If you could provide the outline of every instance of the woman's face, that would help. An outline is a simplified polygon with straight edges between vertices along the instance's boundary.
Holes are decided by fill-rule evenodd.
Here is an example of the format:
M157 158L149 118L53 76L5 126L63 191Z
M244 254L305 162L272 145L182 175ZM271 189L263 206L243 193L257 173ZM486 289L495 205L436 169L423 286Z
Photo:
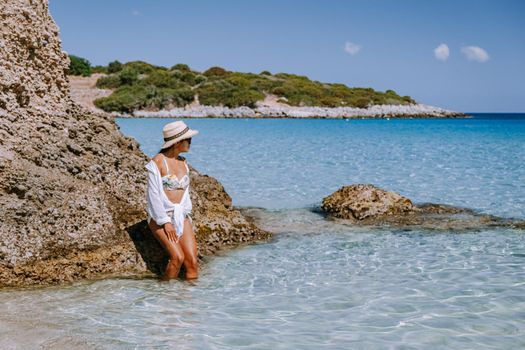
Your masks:
M177 144L177 148L179 152L188 152L190 148L191 141L191 137L190 139L185 139L181 141Z

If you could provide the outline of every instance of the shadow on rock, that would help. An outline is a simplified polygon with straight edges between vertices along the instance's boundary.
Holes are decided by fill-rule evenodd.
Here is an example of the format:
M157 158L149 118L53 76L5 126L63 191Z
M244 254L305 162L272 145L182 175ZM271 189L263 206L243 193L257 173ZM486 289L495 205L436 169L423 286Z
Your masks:
M145 219L136 224L131 226L126 229L130 238L134 245L136 250L144 262L147 270L153 273L159 278L163 275L169 260L169 256L161 245L151 232ZM183 277L185 273L185 268L183 264L178 277Z

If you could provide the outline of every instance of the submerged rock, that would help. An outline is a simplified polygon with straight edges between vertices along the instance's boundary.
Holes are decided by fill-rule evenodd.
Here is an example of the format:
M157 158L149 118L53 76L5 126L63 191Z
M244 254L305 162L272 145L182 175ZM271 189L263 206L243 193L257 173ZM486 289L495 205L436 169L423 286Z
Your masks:
M330 216L336 218L343 219L353 224L379 226L414 227L429 229L456 230L475 229L493 227L525 228L525 221L502 218L491 215L477 213L471 209L451 206L442 204L424 203L416 205L409 199L394 192L389 192L370 184L354 184L356 185L344 186L322 200L321 210Z
M162 272L167 256L147 228L145 206L146 172L144 165L150 160L139 149L138 143L134 139L121 135L111 115L92 112L73 102L70 97L66 71L68 67L68 55L62 51L57 27L49 14L48 3L44 0L13 0L0 3L0 16L2 28L0 34L0 287L61 283L84 278L97 278L108 275L148 275ZM218 181L191 168L192 189L191 196L194 206L194 228L199 245L199 257L213 253L221 247L266 238L270 235L252 224L231 205L231 200Z

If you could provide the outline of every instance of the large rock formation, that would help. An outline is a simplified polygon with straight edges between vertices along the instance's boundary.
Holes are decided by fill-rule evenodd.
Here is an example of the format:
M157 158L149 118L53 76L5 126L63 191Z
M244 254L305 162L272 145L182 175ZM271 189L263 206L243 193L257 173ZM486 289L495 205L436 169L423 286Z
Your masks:
M140 150L136 141L121 134L109 115L92 113L71 101L66 73L69 57L62 51L57 27L51 17L46 0L9 0L0 4L0 148L0 286L13 286L58 283L83 278L92 278L108 274L142 274L161 273L166 257L161 247L148 231L145 221L145 165L148 159ZM222 245L230 245L268 237L268 233L258 229L231 206L231 200L217 181L192 169L194 221L201 256L212 253Z
M441 204L425 203L417 205L413 204L411 200L396 193L387 191L370 184L354 184L356 185L344 186L322 200L321 210L334 218L343 219L357 225L389 226L409 228L413 227L429 229L450 230L460 230L493 227L525 228L525 221L502 218L491 215L477 213L473 210Z

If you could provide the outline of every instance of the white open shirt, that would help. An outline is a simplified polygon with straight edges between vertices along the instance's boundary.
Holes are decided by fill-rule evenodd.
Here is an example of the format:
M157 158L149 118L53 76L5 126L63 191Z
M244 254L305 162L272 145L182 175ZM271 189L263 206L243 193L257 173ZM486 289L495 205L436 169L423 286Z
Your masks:
M189 185L184 191L184 193L180 203L174 203L170 201L165 192L162 185L162 180L160 172L156 164L153 160L150 160L145 167L148 171L147 192L146 194L147 204L146 210L148 214L148 224L152 218L159 226L161 226L171 221L175 228L178 236L182 235L185 216L192 212L192 205L189 193ZM167 212L173 210L173 216L171 219L168 215Z

